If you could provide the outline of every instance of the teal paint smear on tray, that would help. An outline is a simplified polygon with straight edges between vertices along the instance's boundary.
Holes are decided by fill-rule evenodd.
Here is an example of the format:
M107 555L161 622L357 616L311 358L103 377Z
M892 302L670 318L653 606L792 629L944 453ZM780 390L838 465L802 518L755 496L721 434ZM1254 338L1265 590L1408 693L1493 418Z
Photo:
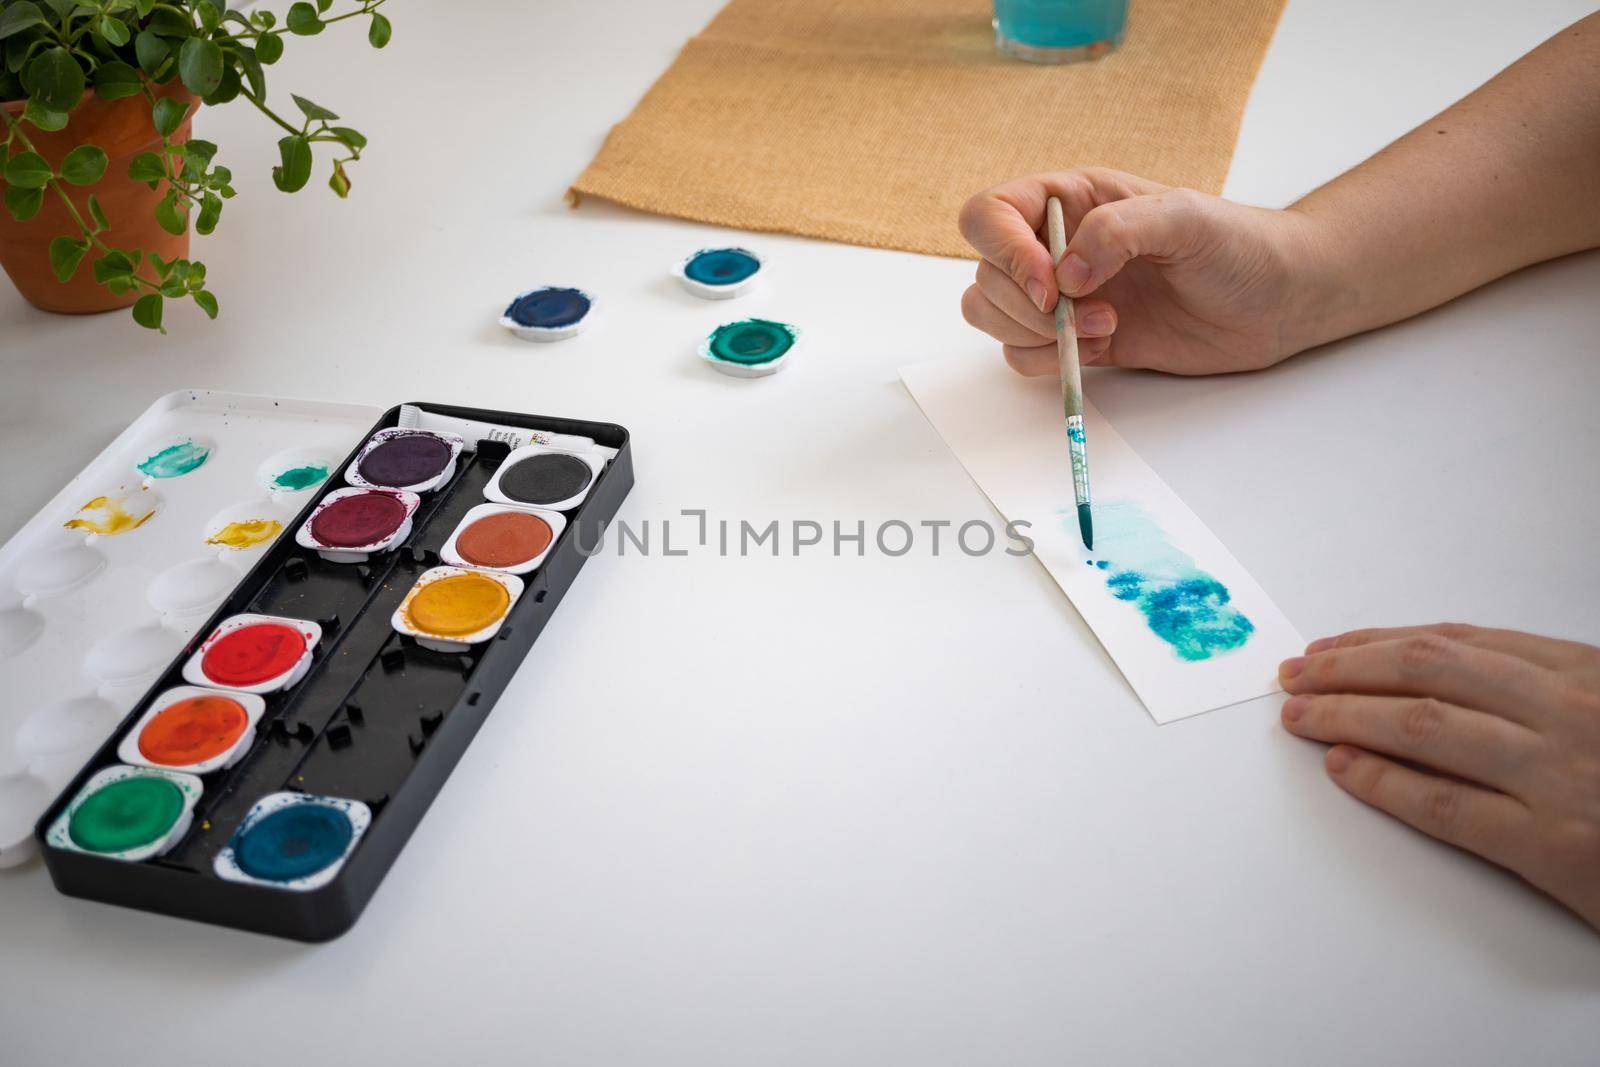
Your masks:
M1246 644L1256 626L1232 604L1228 587L1196 565L1194 559L1169 543L1161 528L1136 502L1116 501L1094 505L1097 546L1090 564L1107 573L1106 587L1116 598L1129 602L1141 612L1150 630L1185 661L1202 661ZM1063 528L1075 538L1077 534L1076 509L1061 509Z
M137 468L149 477L162 479L178 477L189 473L203 465L211 449L192 440L185 440L166 447L149 456L137 464Z

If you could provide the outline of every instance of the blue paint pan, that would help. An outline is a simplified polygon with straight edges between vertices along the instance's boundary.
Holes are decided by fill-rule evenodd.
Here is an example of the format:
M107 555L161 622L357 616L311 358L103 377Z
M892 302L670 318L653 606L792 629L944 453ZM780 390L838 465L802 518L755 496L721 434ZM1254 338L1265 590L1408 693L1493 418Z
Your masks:
M592 295L580 289L546 286L519 293L509 304L498 321L520 339L532 341L555 341L576 335L587 325L595 301Z

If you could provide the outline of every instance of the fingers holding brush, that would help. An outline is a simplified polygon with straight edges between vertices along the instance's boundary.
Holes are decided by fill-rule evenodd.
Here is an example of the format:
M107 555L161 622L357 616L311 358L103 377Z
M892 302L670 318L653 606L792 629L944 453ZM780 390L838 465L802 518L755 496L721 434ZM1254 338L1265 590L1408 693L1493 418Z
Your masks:
M964 292L961 303L963 315L967 322L1005 344L1024 348L1044 345L1055 346L1054 314L1038 311L1016 284L986 263L979 266L976 283ZM1080 339L1109 338L1117 326L1116 312L1108 302L1096 298L1077 302L1076 313L1077 334Z
M1046 345L1034 346L1019 346L1007 344L1003 346L1004 357L1012 369L1025 376L1054 376L1059 374L1059 361L1056 343L1052 342ZM1111 364L1112 337L1086 337L1079 335L1079 363L1084 366Z

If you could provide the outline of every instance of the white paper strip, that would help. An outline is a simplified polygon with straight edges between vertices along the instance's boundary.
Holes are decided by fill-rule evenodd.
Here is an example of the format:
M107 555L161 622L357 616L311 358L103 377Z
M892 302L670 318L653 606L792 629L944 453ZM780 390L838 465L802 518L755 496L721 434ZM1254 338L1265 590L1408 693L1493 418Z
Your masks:
M998 363L957 360L923 363L900 369L908 390L977 484L1008 522L1027 523L1036 556L1063 589L1157 722L1164 723L1279 691L1276 665L1303 650L1304 640L1228 550L1090 405L1086 405L1086 430L1094 492L1095 550L1085 550L1079 536L1059 389L1053 379L1024 379Z

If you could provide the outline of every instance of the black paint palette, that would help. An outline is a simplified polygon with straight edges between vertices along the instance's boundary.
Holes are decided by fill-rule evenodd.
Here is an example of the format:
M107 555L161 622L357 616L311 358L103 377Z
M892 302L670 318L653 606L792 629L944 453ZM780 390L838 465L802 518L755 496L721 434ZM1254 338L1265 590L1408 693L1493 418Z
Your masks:
M419 403L423 426L397 429L401 408L391 409L289 526L299 529L332 497L349 497L335 482L417 497L400 538L361 545L365 560L331 557L320 540L282 538L266 552L39 820L34 832L55 885L65 894L304 941L331 940L352 926L598 542L634 481L628 433L617 425ZM438 576L441 551L474 507L535 502L493 495L492 486L531 461L509 485L552 513L552 541L535 567L519 576L454 567L469 593L489 580L519 585L489 638L442 645L396 629L392 620L424 575ZM520 448L451 432L485 424L593 440L592 449ZM460 610L451 598L441 597L438 611Z

